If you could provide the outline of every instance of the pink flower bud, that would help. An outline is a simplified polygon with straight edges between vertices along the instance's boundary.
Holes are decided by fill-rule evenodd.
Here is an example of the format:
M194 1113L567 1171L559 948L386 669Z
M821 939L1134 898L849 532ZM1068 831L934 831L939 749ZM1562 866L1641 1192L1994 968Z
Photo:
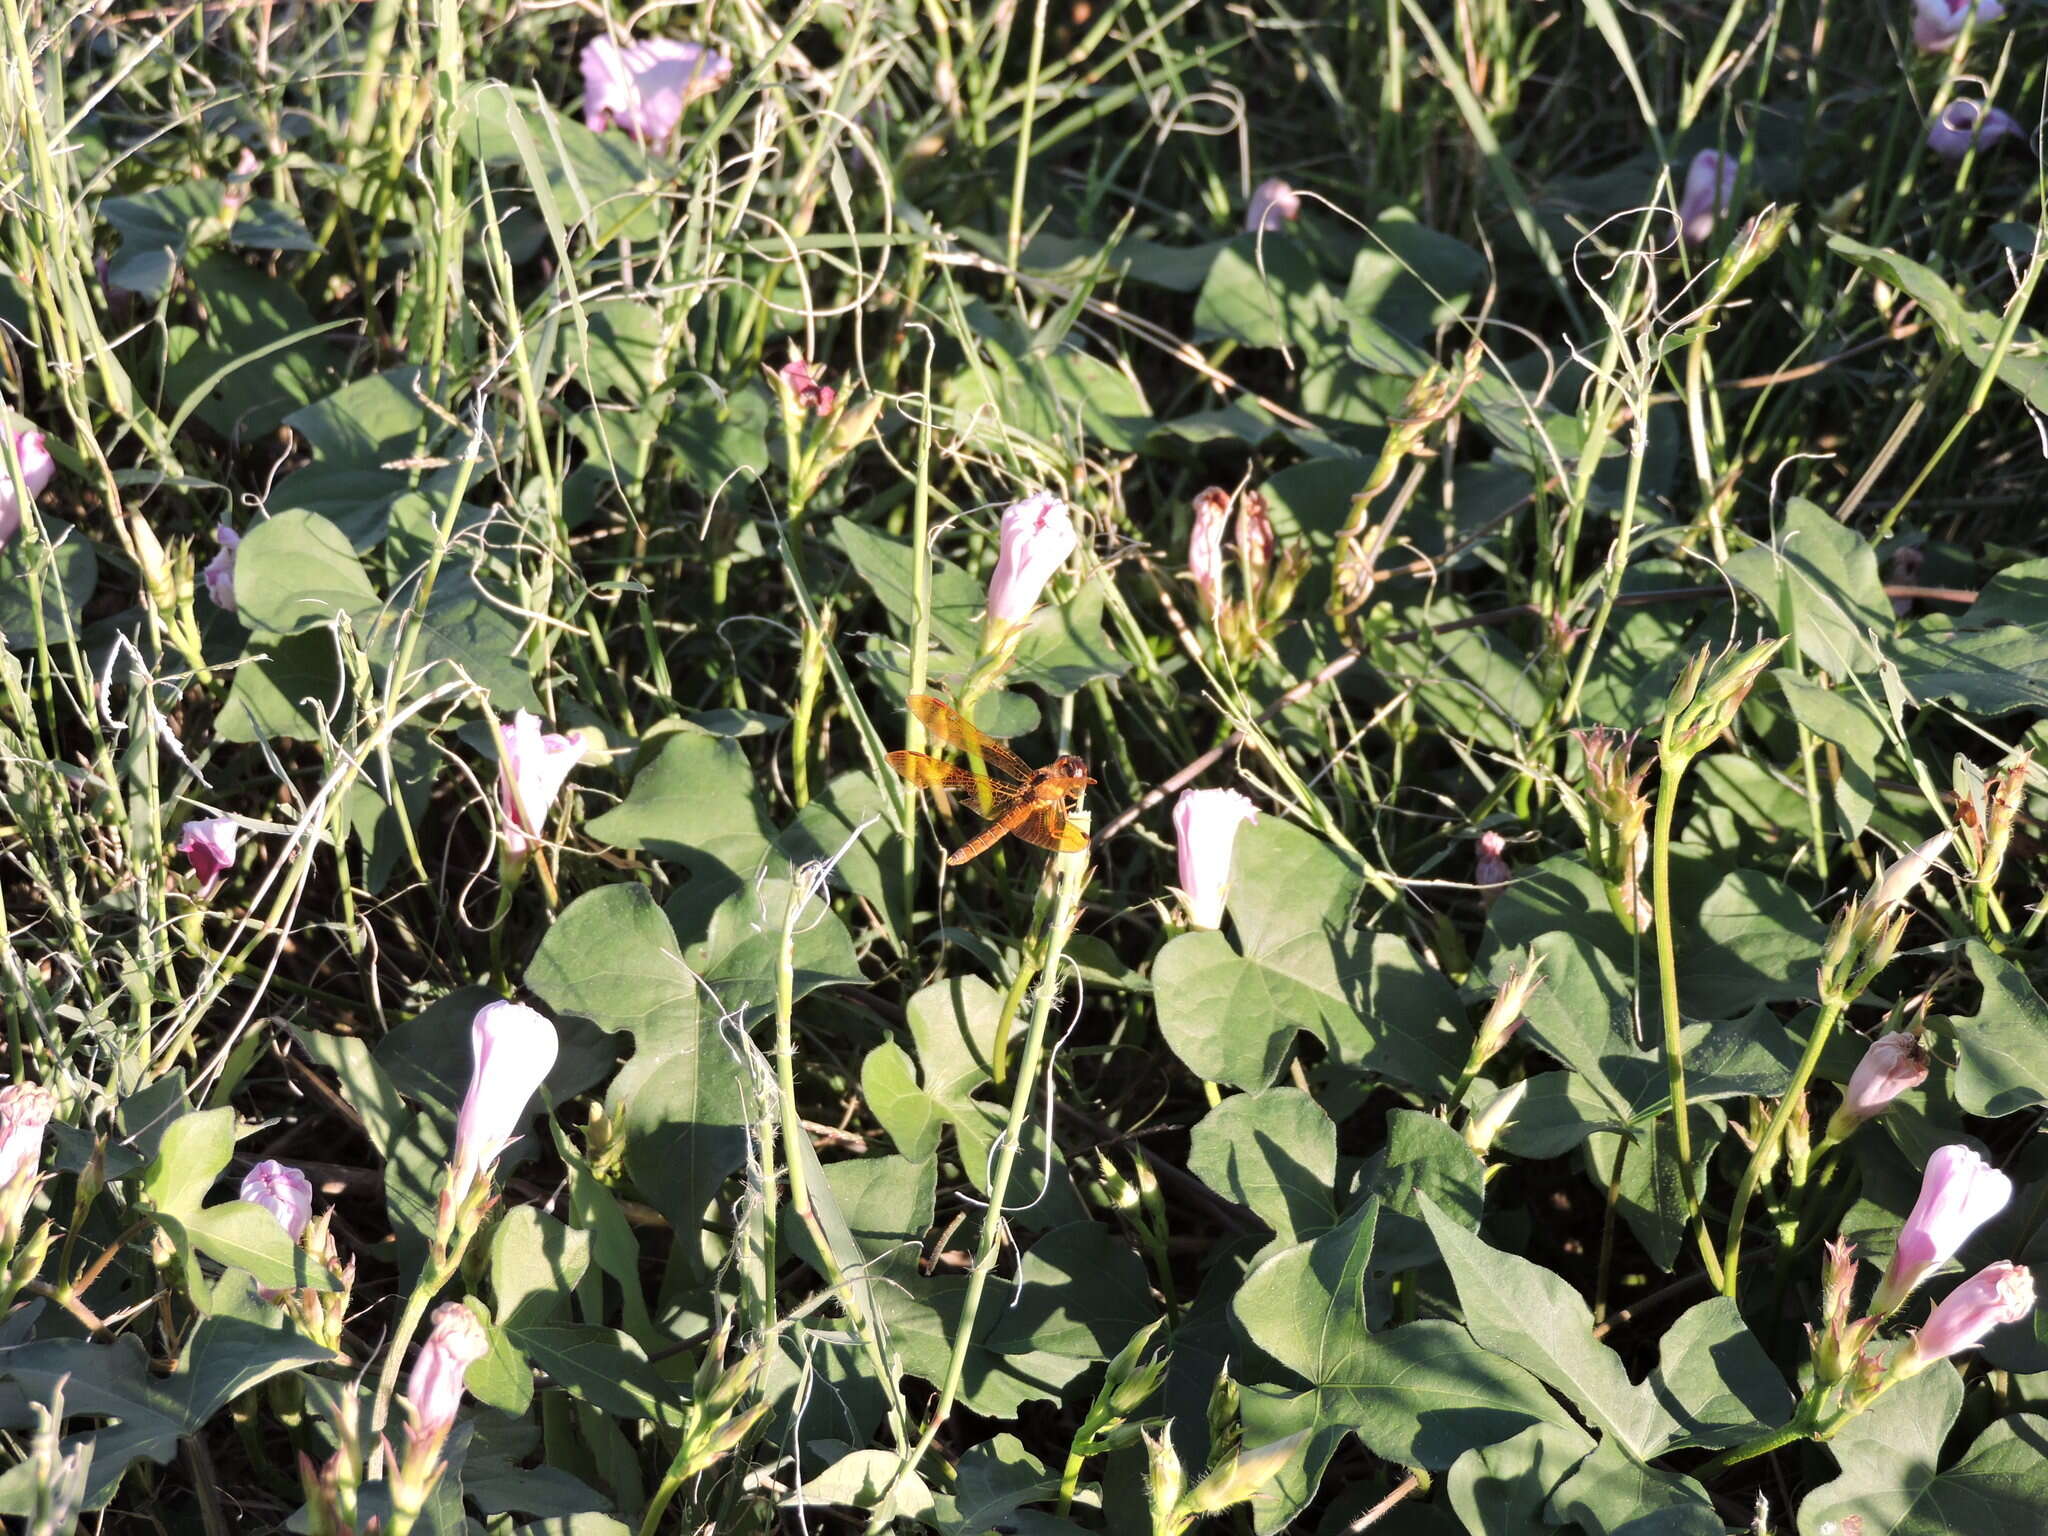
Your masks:
M620 45L607 35L589 42L580 57L585 86L585 117L588 128L601 132L615 125L644 145L664 145L675 135L687 104L721 87L731 77L732 61L724 55L694 42L663 38Z
M214 532L219 549L204 568L202 576L209 597L216 606L233 613L237 608L234 586L236 552L242 537L226 523L220 523Z
M480 1322L464 1303L450 1301L432 1313L433 1329L416 1356L407 1379L406 1398L412 1409L411 1435L415 1442L438 1442L452 1428L461 1402L467 1368L488 1353L488 1338Z
M1912 1338L1908 1347L1912 1363L1897 1367L1904 1375L1921 1366L1977 1346L1993 1328L2025 1320L2035 1309L2034 1279L2026 1267L2000 1260L1965 1281L1934 1307L1925 1324Z
M218 817L184 823L181 827L177 851L186 856L199 883L198 896L202 899L209 899L235 864L240 831L238 824L232 818Z
M1273 561L1277 542L1276 533L1265 496L1256 490L1246 490L1240 499L1237 532L1238 548L1248 567L1255 573L1263 573Z
M1924 1082L1929 1072L1927 1052L1918 1036L1909 1031L1896 1031L1874 1040L1852 1073L1841 1104L1830 1121L1826 1134L1828 1140L1839 1140L1886 1109L1893 1100Z
M999 533L999 556L988 590L987 611L991 627L1015 627L1029 618L1046 585L1077 547L1078 539L1066 505L1048 492L1037 492L1011 505L1002 516Z
M549 1020L529 1006L507 1001L495 1001L484 1006L474 1017L471 1033L473 1073L458 1118L455 1147L452 1155L448 1199L459 1207L476 1180L487 1172L519 1130L531 1100L554 1066L559 1046L557 1031Z
M1178 845L1179 888L1190 928L1215 930L1222 924L1229 889L1235 839L1242 822L1258 822L1258 807L1247 797L1233 789L1186 790L1175 804L1173 815Z
M1907 901L1951 841L1952 833L1944 830L1894 862L1872 889L1867 902L1867 910L1873 918L1888 916Z
M17 432L14 441L15 451L19 459L23 481L30 496L35 497L47 487L54 475L56 466L41 432L30 429ZM0 458L0 547L4 547L21 527L23 508L18 498L14 475Z
M1188 545L1188 573L1201 596L1205 610L1212 620L1221 612L1224 599L1224 540L1227 529L1229 498L1221 489L1210 487L1197 494L1193 501L1194 518Z
M579 737L543 732L541 720L530 711L518 711L509 727L500 725L502 752L498 790L505 823L500 831L507 854L515 859L524 858L537 840L568 775L584 753L584 744Z
M271 1160L266 1160L254 1166L240 1183L240 1200L260 1206L272 1215L295 1243L300 1239L311 1217L312 1186L302 1170Z
M1702 150L1690 161L1678 208L1682 237L1686 245L1702 245L1711 237L1718 217L1726 213L1732 201L1739 166L1737 157L1714 150Z
M793 353L789 361L776 371L778 378L798 405L819 415L831 415L838 402L837 391L821 382L823 371L808 360Z
M1882 1317L1896 1310L1924 1279L1952 1258L1978 1228L2005 1208L2013 1191L2011 1181L1965 1144L1951 1144L1938 1149L1929 1160L1918 1200L1900 1232L1894 1255L1871 1306L1874 1314Z
M1914 0L1913 34L1916 45L1924 51L1939 52L1948 50L1963 30L1972 10L1972 0ZM2002 18L2005 10L2000 0L1975 0L1975 27L1980 33L1986 25Z
M2016 120L1998 107L1986 107L1966 99L1956 99L1946 105L1930 127L1927 137L1928 147L1941 157L1953 161L1961 161L1974 146L1982 152L2007 137L2023 137L2023 131Z
M39 1167L45 1130L57 1107L56 1095L46 1087L28 1083L14 1083L0 1089L0 1192L12 1184L26 1171L31 1174Z
M1474 870L1474 883L1481 888L1481 900L1489 909L1510 877L1511 867L1505 858L1506 842L1502 835L1493 830L1480 834Z
M1244 228L1249 233L1273 232L1298 219L1301 211L1301 198L1287 182L1278 178L1271 178L1261 182L1253 191L1246 208Z

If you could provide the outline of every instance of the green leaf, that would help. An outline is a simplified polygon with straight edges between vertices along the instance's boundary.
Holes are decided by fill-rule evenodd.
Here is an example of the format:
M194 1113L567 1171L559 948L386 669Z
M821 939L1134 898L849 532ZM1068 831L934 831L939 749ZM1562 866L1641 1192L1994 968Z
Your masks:
M1058 1227L1039 1238L1024 1255L1017 1294L987 1337L987 1348L1006 1355L1046 1353L1093 1362L1109 1358L1134 1334L1157 1319L1159 1309L1150 1299L1145 1264L1111 1228L1092 1219Z
M1009 1517L1027 1503L1051 1499L1059 1484L1014 1435L1000 1434L968 1448L959 1458L953 1494L936 1496L941 1530L952 1536L979 1536L986 1531L1011 1529Z
M928 1157L937 1147L944 1130L945 1117L936 1103L918 1083L915 1062L895 1041L889 1039L870 1052L861 1066L861 1086L864 1099L902 1155L917 1161Z
M257 524L244 537L236 553L235 588L238 615L252 628L276 636L288 636L327 625L341 615L360 625L376 612L381 603L346 535L326 519L308 512L286 512Z
M569 1228L535 1207L521 1205L510 1208L492 1228L489 1247L491 1286L496 1299L495 1317L501 1328L548 1322L563 1310L588 1271L592 1238L587 1231Z
M1424 227L1403 209L1389 209L1365 231L1365 244L1355 258L1342 306L1351 325L1353 347L1370 361L1385 350L1387 334L1415 343L1427 342L1438 326L1459 317L1488 277L1488 261L1461 241Z
M449 1160L448 1117L438 1113L415 1113L405 1102L362 1039L296 1029L292 1034L312 1059L335 1073L346 1098L361 1118L370 1139L385 1163L385 1201L398 1244L402 1267L408 1278L418 1271L437 1221L439 1180Z
M759 868L776 836L755 792L751 768L738 742L686 726L662 737L652 759L639 766L624 802L585 823L585 832L602 843L682 863L696 878L724 882L728 890L739 887L745 873Z
M53 646L79 633L80 614L97 587L98 564L92 543L82 532L53 519L44 520L51 543L31 547L25 538L12 539L0 553L0 638L10 651L32 650L37 642L37 609L30 596L30 570L37 570L42 583L41 617L45 634Z
M419 367L402 365L353 382L287 416L283 422L306 438L317 460L327 468L375 469L414 452L430 418L416 394L422 386Z
M1815 995L1817 959L1825 945L1828 930L1781 880L1758 870L1736 870L1724 876L1702 902L1696 922L1686 927L1680 950L1680 993L1688 1015L1716 1019L1734 1017L1764 1003L1803 1000Z
M1744 1322L1735 1301L1717 1296L1690 1308L1672 1324L1659 1342L1659 1363L1644 1387L1649 1400L1662 1414L1645 1421L1663 1437L1653 1456L1688 1447L1728 1448L1783 1426L1790 1418L1795 1403L1784 1378Z
M1574 1522L1590 1536L1725 1536L1726 1526L1697 1480L1645 1466L1614 1438L1607 1438L1581 1462L1553 1494L1547 1513L1557 1523Z
M213 1185L230 1160L235 1143L235 1115L229 1108L181 1114L165 1128L155 1157L142 1176L142 1193L152 1210L181 1219L196 1213Z
M1458 1458L1446 1477L1448 1499L1470 1536L1525 1536L1534 1531L1556 1528L1542 1517L1556 1489L1593 1448L1594 1440L1576 1425L1541 1422L1498 1444L1471 1448Z
M545 198L550 216L565 226L588 226L592 241L600 248L618 240L660 240L667 229L658 194L666 177L662 164L621 133L599 134L557 110L534 92L488 80L465 88L457 130L470 152L487 165L520 164L536 196Z
M1973 938L1964 945L1972 970L1983 990L1977 1011L1969 1016L1936 1017L1933 1028L1953 1042L1957 1063L1951 1078L1957 1103L1969 1114L1995 1118L2048 1102L2048 1073L2042 1069L2048 1058L2048 1008L2024 973Z
M1337 1133L1335 1125L1310 1095L1292 1087L1279 1087L1225 1098L1191 1132L1187 1168L1218 1194L1251 1210L1287 1244L1321 1233L1336 1224Z
M665 909L683 946L682 959L714 997L721 1012L740 1021L774 1005L782 930L792 901L802 899L801 883L773 871L787 866L776 853L768 869L748 873L740 888L707 907L704 882L692 882L670 899ZM818 988L862 980L850 933L839 916L814 896L799 917L793 950L793 998L800 1001Z
M312 709L334 710L337 704L346 709L347 690L343 686L335 636L320 630L272 641L234 666L229 696L218 720L218 731L225 741L243 743L284 738L318 742L323 730Z
M1420 1220L1422 1195L1475 1231L1479 1226L1484 1203L1484 1166L1462 1137L1441 1118L1399 1108L1387 1115L1388 1144L1365 1163L1359 1174L1358 1192L1378 1197L1382 1206L1374 1256L1377 1269L1390 1273L1436 1261L1436 1249Z
M933 1494L916 1472L901 1473L901 1457L887 1450L855 1450L831 1466L805 1480L800 1491L784 1501L788 1507L841 1506L882 1515L884 1525L903 1520L927 1521L934 1511Z
M1869 635L1890 636L1895 622L1870 544L1813 503L1795 497L1788 503L1772 542L1732 555L1724 564L1725 573L1751 593L1774 617L1777 628L1807 662L1839 678L1869 668L1879 659Z
M214 1205L185 1216L182 1224L196 1249L222 1264L248 1272L261 1286L329 1291L336 1287L324 1264L314 1263L308 1254L294 1242L272 1214L257 1205L237 1200Z
M1890 647L1902 683L1916 701L1926 704L1945 699L1974 714L1997 717L2018 710L2048 709L2048 629L2007 626L1975 631L1953 630L1926 623L1913 628Z
M1810 683L1788 667L1771 673L1800 724L1819 738L1840 747L1841 782L1836 786L1836 801L1852 836L1860 836L1866 828L1877 796L1873 773L1887 745L1882 725L1859 695Z
M505 1328L505 1337L557 1386L604 1412L628 1421L645 1420L673 1427L683 1393L665 1380L646 1359L643 1351L628 1335L609 1328L577 1324L522 1324Z
M197 263L187 274L202 317L198 331L174 330L173 356L162 379L164 397L181 415L192 414L226 438L246 442L273 432L290 414L316 400L331 387L335 371L314 336L319 329L309 309L291 285L228 255L213 255ZM289 338L299 338L280 348L276 343Z
M1033 686L1056 698L1068 697L1093 683L1123 676L1130 664L1119 655L1103 627L1103 612L1106 601L1106 577L1090 579L1066 602L1044 604L1032 615L1019 641L1012 666L1005 680L1008 687Z
M1266 348L1294 346L1315 355L1336 349L1345 333L1347 305L1325 285L1305 244L1284 234L1259 236L1240 234L1215 254L1197 298L1193 324L1203 336L1228 338L1248 346Z
M642 1052L668 1050L696 1040L703 984L681 957L681 945L670 922L643 885L624 883L599 887L578 897L555 919L528 965L525 984L555 1012L587 1018L601 1030L632 1034Z

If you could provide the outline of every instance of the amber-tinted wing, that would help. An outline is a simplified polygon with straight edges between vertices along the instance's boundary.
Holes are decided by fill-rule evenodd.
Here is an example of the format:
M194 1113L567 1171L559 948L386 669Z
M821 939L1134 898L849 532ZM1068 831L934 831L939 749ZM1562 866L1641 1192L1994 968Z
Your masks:
M1028 818L1012 829L1017 837L1042 848L1057 852L1078 852L1088 846L1088 837L1068 820L1061 807L1054 803L1044 803Z
M991 819L1007 811L1015 802L1020 791L988 780L989 810L982 810L980 788L982 783L968 770L946 764L924 754L907 751L896 751L888 754L886 758L898 774L921 789L950 791L963 797L963 803L978 815Z
M1006 748L974 727L943 701L929 695L913 695L908 700L908 707L937 741L975 758L997 775L1013 779L1021 783L1030 779L1032 770Z

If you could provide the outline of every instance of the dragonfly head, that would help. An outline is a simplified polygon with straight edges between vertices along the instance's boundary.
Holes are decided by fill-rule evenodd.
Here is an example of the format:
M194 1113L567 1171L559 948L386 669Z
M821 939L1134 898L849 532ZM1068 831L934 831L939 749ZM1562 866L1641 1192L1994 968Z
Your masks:
M1053 765L1054 774L1062 780L1075 782L1076 787L1097 783L1088 773L1088 765L1085 760L1073 755L1062 755Z

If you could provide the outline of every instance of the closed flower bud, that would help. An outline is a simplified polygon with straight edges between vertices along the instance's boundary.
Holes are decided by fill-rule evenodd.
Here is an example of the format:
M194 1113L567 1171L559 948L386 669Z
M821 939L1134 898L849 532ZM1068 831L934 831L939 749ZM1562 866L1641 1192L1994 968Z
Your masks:
M1894 862L1873 887L1866 901L1865 910L1872 918L1888 917L1910 899L1917 887L1949 844L1952 834L1944 830Z
M1882 1113L1894 1099L1925 1081L1929 1070L1927 1052L1919 1037L1911 1031L1897 1031L1874 1040L1850 1076L1842 1102L1827 1126L1826 1139L1832 1142L1846 1137L1865 1121Z
M1951 1144L1938 1149L1929 1160L1918 1200L1901 1229L1894 1255L1871 1306L1874 1315L1885 1316L1896 1310L1927 1277L1951 1259L1980 1226L2002 1211L2011 1198L2012 1182L1967 1145Z
M2002 18L2005 10L2000 0L1963 0L1914 0L1913 38L1917 46L1925 52L1945 52L1951 47L1971 20L1974 8L1974 26L1980 32L1986 25Z
M1932 1363L1977 1346L1994 1328L2023 1321L2035 1311L2035 1285L2029 1269L2003 1260L1985 1268L1959 1286L1934 1307L1925 1324L1913 1336L1892 1369L1897 1378L1907 1377Z
M1482 833L1478 839L1473 878L1480 891L1483 905L1490 908L1505 886L1511 874L1511 867L1505 857L1506 841L1500 833L1490 830Z
M1194 518L1189 538L1187 562L1189 575L1201 597L1205 611L1213 623L1221 611L1225 596L1224 544L1229 514L1229 496L1216 486L1199 492L1193 502Z
M1966 99L1957 99L1948 103L1932 123L1927 136L1928 147L1941 157L1953 161L1961 161L1973 148L1983 151L2008 138L2025 137L2018 120L1996 107L1987 107Z
M1487 1157L1496 1139L1513 1122L1517 1110L1528 1089L1528 1079L1524 1078L1504 1088L1468 1119L1463 1131L1463 1138L1474 1154L1483 1159Z
M471 1027L472 1075L459 1113L447 1195L451 1211L461 1206L475 1182L494 1166L500 1154L518 1132L532 1100L554 1066L559 1047L556 1026L534 1009L515 1002L495 1001L478 1010Z
M197 895L201 900L209 899L235 864L240 831L237 821L225 816L184 823L181 827L177 851L186 857L199 884Z
M544 732L539 718L530 711L518 711L509 727L500 725L501 755L498 796L503 816L501 836L506 854L514 860L524 859L538 839L571 770L583 757L585 746L580 737Z
M994 639L1028 621L1052 576L1061 569L1078 545L1078 538L1065 503L1048 492L1038 492L1011 505L1002 516L999 533L999 558L988 589L987 608L989 638Z
M131 512L125 520L145 589L160 612L169 613L177 607L179 595L178 571L148 520L140 512ZM185 571L189 581L189 564Z
M1268 178L1255 188L1247 204L1244 225L1246 232L1257 233L1278 231L1298 219L1301 211L1301 198L1287 182L1278 178Z
M239 1193L241 1200L261 1207L272 1215L295 1243L299 1241L311 1217L313 1188L302 1170L271 1160L266 1160L254 1166L241 1182Z
M1186 1495L1181 1508L1192 1515L1212 1514L1250 1500L1269 1484L1313 1433L1306 1428L1284 1438L1227 1457Z
M1732 644L1716 655L1704 647L1682 671L1667 700L1659 749L1663 759L1685 761L1705 750L1732 725L1755 682L1783 645L1781 636L1744 649Z
M585 87L584 112L587 126L598 133L614 126L648 147L665 145L675 136L687 104L721 87L731 77L732 61L721 53L691 41L662 38L623 44L605 35L585 46L580 61Z
M1236 835L1242 822L1258 822L1258 807L1247 797L1233 789L1186 790L1176 803L1173 816L1178 846L1179 891L1190 928L1213 930L1221 927L1228 896Z
M216 606L228 612L236 612L237 606L234 585L236 552L242 537L231 527L224 523L216 526L215 535L218 551L203 568L202 579L209 597Z
M41 494L54 476L56 466L41 432L30 429L14 433L14 451L19 460L22 481L31 499ZM16 482L4 459L0 456L0 547L4 547L21 528L23 507L18 496Z
M1737 157L1709 149L1698 152L1690 162L1683 185L1678 209L1682 238L1687 245L1698 246L1711 239L1718 218L1727 212L1732 201L1739 167Z
M411 1436L415 1442L439 1442L453 1426L461 1401L467 1368L488 1352L488 1338L481 1324L465 1304L448 1301L432 1314L433 1329L415 1358L407 1380L406 1397L412 1409Z

